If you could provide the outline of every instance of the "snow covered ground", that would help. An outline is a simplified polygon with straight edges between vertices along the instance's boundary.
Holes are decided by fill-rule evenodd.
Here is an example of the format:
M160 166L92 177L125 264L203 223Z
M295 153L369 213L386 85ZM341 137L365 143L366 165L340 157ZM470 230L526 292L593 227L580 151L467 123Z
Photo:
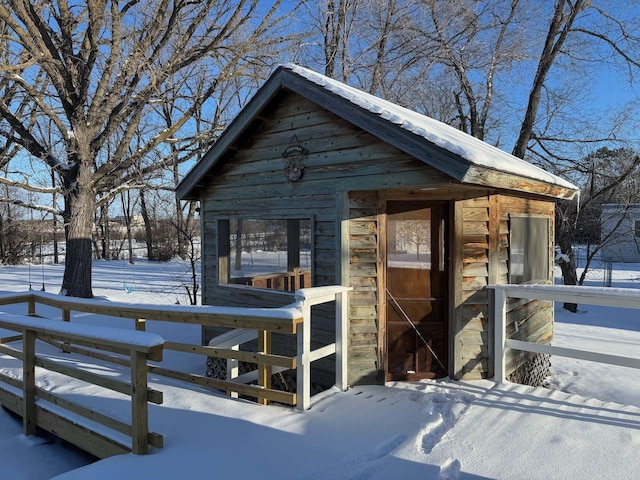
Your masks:
M22 436L20 422L0 409L0 479L59 479L166 478L246 478L257 475L269 479L501 479L603 479L636 478L640 462L636 455L640 444L640 371L555 357L552 389L533 388L509 384L497 386L489 381L466 382L428 381L351 388L347 393L333 389L313 397L311 410L304 412L277 406L263 407L217 395L177 388L180 383L151 377L151 385L164 391L164 405L150 405L151 429L165 435L165 447L147 456L124 455L97 462L53 439ZM640 318L639 311L583 306L576 315L557 309L555 345L587 346L601 351L640 357ZM179 281L185 270L182 263L156 264L139 261L134 272L121 262L95 262L94 293L114 301L171 304L187 300ZM28 267L0 267L0 291L25 291L28 287ZM149 321L148 330L183 339L198 339L200 329L180 327L180 331L168 331ZM63 267L45 266L45 286L50 293L58 291ZM90 402L103 402L91 387L73 393ZM10 373L19 367L14 360L0 355L0 371ZM104 323L106 319L78 315L73 322ZM32 268L33 288L41 288L41 271ZM136 291L126 294L122 284L134 282ZM58 393L72 390L74 385L59 385ZM186 367L204 370L204 366L194 362ZM5 311L23 313L15 307L0 307ZM636 279L639 272L627 270Z

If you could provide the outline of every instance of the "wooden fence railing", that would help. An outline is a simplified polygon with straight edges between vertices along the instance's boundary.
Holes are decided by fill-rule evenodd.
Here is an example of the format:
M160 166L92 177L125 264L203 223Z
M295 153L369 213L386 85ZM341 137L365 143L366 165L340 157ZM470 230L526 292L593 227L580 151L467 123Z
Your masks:
M231 279L231 283L263 288L293 292L303 288L308 288L311 284L311 270L303 270L297 267L292 271L252 276L250 277L237 277Z
M14 332L0 338L0 352L22 361L22 380L0 373L0 383L7 387L0 387L0 404L23 417L23 431L25 435L34 435L38 427L53 433L101 458L131 451L136 454L147 454L149 445L159 448L163 447L163 436L149 431L148 422L148 402L162 404L163 398L162 393L147 387L147 360L161 361L164 339L154 334L94 326L65 324L27 316L2 314L0 318L0 328ZM124 394L131 397L131 422L127 423L103 414L37 386L36 381L36 367L57 373ZM130 365L130 382L125 382L74 367L51 359L36 353L36 339L51 343L90 345L94 349L122 354ZM117 434L107 435L92 427L91 423L100 424ZM22 344L22 350L6 345L20 340ZM130 438L130 442L119 441L120 434ZM79 416L89 421L71 420Z
M505 382L505 354L507 349L515 349L523 351L560 356L640 369L640 358L627 357L584 350L533 343L506 338L507 314L507 303L509 298L526 299L534 299L624 308L640 309L640 290L634 289L586 287L580 286L550 285L497 285L489 287L494 290L495 308L495 329L494 333L495 345L495 382Z
M258 399L260 403L276 402L296 406L302 410L310 407L310 367L312 362L330 355L336 354L336 386L346 391L347 374L346 351L347 325L346 294L351 288L339 286L326 286L299 290L295 293L296 303L280 308L245 308L210 306L144 305L67 297L40 292L0 295L0 304L27 303L27 315L36 315L36 305L41 304L60 309L62 321L72 322L72 312L81 312L132 319L135 330L145 330L146 320L206 326L229 327L231 340L213 345L190 344L165 340L164 349L210 357L218 357L236 362L240 361L256 364L257 385L244 383L254 377L236 378L230 374L227 379L216 379L189 372L181 372L163 365L148 365L149 372ZM310 337L312 321L311 306L332 301L336 302L336 342L312 351ZM270 374L274 368L296 370L297 385L295 393L270 388ZM270 337L274 333L296 336L296 356L273 355L270 348ZM61 342L57 345L64 351L78 353L119 363L126 364L126 360L96 352L79 342ZM258 352L240 351L239 344L258 338Z

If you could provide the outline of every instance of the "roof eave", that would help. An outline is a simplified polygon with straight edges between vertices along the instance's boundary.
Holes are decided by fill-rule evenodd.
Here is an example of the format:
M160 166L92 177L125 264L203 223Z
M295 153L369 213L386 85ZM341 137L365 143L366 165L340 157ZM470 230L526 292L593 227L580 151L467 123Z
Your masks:
M528 192L534 194L557 198L573 199L579 190L562 185L524 177L472 164L468 160L417 135L363 108L286 68L281 65L270 77L235 118L201 160L187 174L176 188L176 193L182 200L198 200L200 191L215 166L224 158L226 153L257 118L263 110L281 90L286 89L306 98L383 141L428 164L455 180L463 183Z
M482 167L474 166L469 169L467 173L461 181L464 183L516 191L560 199L571 200L575 198L579 191L578 187L551 183L542 180L529 178L513 174Z

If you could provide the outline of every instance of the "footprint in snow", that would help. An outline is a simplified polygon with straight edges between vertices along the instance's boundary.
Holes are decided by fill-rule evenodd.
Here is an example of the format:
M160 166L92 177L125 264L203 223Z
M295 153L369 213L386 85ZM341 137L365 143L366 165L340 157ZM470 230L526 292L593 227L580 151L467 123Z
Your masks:
M457 480L459 477L461 466L459 460L455 459L450 459L441 466L439 471L438 480Z
M304 477L305 480L333 480L336 478L356 478L369 479L373 478L387 468L387 466L382 459L392 452L406 440L406 435L397 435L387 439L368 453L352 457L352 458L338 464L333 465L325 469L311 474Z
M423 428L423 433L420 439L418 447L422 453L429 454L449 429L453 427L459 418L464 412L471 402L468 397L460 396L453 394L439 392L428 396L423 411L426 417L426 422Z

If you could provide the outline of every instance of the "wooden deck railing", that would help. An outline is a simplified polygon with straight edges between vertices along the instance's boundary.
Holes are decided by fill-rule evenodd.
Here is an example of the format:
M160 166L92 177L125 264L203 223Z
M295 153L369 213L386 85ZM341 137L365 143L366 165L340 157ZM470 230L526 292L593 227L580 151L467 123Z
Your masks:
M210 306L138 305L125 303L67 297L40 292L33 292L0 296L0 305L12 303L26 303L28 315L37 315L36 304L47 305L61 310L61 319L67 322L72 321L72 312L81 312L132 319L132 325L138 330L144 330L148 320L207 326L229 327L231 331L226 335L232 339L213 345L190 344L165 340L164 349L210 357L218 357L236 362L240 361L255 364L257 368L252 375L234 378L233 373L225 379L210 378L191 372L181 372L162 365L148 364L149 372L258 399L260 403L276 402L296 406L302 410L310 407L310 366L312 362L336 353L336 386L346 391L347 370L345 345L347 332L346 295L350 287L330 286L297 290L295 295L296 303L280 308L245 308ZM311 306L332 301L336 301L336 342L311 352L310 336L312 321ZM287 369L296 370L297 385L295 393L271 388L270 380L273 369ZM296 336L296 356L291 356L272 354L270 338L273 333ZM95 351L80 343L64 341L57 344L63 351L77 353L127 364L124 360ZM258 339L258 352L239 351L239 345L251 339ZM257 385L244 383L257 378Z
M640 309L640 290L635 289L590 287L557 285L496 285L489 288L494 289L495 307L495 329L494 333L495 345L495 381L501 383L505 381L505 354L507 349L515 349L523 351L560 356L640 369L640 358L627 357L584 350L533 343L506 338L507 314L507 304L509 298L523 299L534 299L624 308Z
M311 287L311 270L303 270L297 267L291 271L286 272L266 274L247 277L237 277L229 279L231 283L263 288L294 292L300 289Z
M162 360L163 339L157 335L143 332L129 332L112 328L65 324L27 316L2 314L0 318L0 327L11 332L0 339L0 352L22 361L22 380L0 373L0 383L7 387L0 387L0 404L23 417L23 431L25 435L34 435L38 427L53 433L101 458L131 451L136 454L147 454L149 445L159 448L163 447L163 436L149 431L148 422L148 402L162 404L162 393L147 387L147 360ZM54 372L127 395L131 397L131 424L105 415L37 386L36 379L36 367ZM130 382L124 382L58 362L36 353L36 339L51 343L90 345L93 349L118 353L125 357L130 365ZM101 433L91 426L92 421L116 433L112 436ZM6 344L22 340L22 351ZM130 438L130 446L118 439L118 433ZM85 422L71 419L78 416L83 417Z

